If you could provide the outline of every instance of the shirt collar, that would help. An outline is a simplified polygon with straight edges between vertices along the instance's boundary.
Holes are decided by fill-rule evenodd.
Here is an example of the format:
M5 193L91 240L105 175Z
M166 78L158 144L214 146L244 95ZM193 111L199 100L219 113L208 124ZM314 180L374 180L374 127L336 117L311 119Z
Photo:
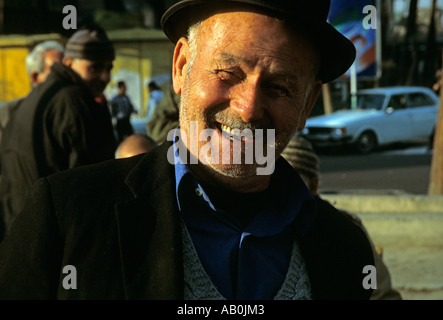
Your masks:
M174 134L174 138L173 142L174 152L175 174L176 186L176 197L179 210L182 211L181 203L180 190L182 184L185 176L192 175L188 167L179 156L179 149L178 145L180 142L176 140L180 138L180 128L176 128ZM209 205L212 210L216 211L216 209L203 189L197 181L196 182L197 186L202 193L203 197Z
M315 198L308 189L301 178L287 161L281 156L276 162L275 170L271 177L270 188L274 188L274 192L278 198L276 202L272 204L272 207L262 210L246 229L246 232L262 237L278 233L280 232L297 217L303 206L307 202L314 202ZM181 199L184 178L192 174L187 166L180 157L177 139L180 128L176 128L173 142L174 152L176 187L176 198L179 210L182 212ZM304 212L296 228L297 232L300 236L304 235L314 218L316 213L316 207L308 206L309 212ZM202 187L193 177L193 179L197 187L200 191L202 196L212 210L217 211Z

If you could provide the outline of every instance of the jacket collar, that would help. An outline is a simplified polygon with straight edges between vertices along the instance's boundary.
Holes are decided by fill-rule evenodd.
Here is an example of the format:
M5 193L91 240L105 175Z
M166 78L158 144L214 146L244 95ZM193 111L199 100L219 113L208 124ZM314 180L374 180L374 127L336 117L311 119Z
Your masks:
M128 200L117 203L115 207L117 216L121 259L126 299L182 299L183 291L183 267L181 251L180 225L179 214L174 195L175 183L173 166L167 160L167 153L171 143L166 142L141 158L127 176L125 182L131 193Z

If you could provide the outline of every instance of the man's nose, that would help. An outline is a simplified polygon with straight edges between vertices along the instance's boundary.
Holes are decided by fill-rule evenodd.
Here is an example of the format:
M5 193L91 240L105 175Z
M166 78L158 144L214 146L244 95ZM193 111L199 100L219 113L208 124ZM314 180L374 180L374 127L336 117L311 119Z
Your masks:
M264 115L265 111L265 106L264 101L261 97L261 90L258 81L254 80L250 80L239 85L235 88L231 94L231 106L241 117L244 122L250 122L256 120L262 119Z

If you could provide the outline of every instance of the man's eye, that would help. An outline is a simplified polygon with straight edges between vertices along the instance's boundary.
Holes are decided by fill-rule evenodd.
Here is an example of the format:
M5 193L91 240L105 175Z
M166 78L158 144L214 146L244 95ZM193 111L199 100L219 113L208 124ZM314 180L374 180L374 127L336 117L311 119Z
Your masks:
M89 70L94 73L98 73L102 71L103 69L104 71L104 65L100 64L95 64L91 65Z
M95 73L99 71L99 68L95 66L92 66L88 69L92 72Z
M279 97L283 97L290 96L290 91L285 87L279 85L275 85L271 84L267 86L266 87L267 91L273 96Z
M225 70L217 70L216 73L220 78L220 79L225 80L231 81L235 79L236 75L232 72Z
M231 82L231 83L235 84L242 81L243 79L243 77L237 72L232 71L223 69L224 70L220 69L215 71L215 74L223 81Z

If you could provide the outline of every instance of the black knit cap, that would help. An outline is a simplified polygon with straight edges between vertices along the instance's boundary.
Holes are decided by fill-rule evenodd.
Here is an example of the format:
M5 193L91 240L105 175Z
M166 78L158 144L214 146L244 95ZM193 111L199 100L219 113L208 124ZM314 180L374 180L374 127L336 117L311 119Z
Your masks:
M319 77L325 84L343 75L349 68L355 59L356 53L354 45L345 37L327 22L331 0L185 0L177 3L169 8L164 14L161 20L161 24L165 33L172 42L176 43L179 38L186 35L189 27L198 22L218 13L245 10L264 14L285 20L290 27L303 31L315 43L320 55L320 66Z
M114 47L103 28L94 24L81 28L70 37L66 45L65 52L65 56L73 58L83 59L95 61L111 61L115 59L115 52Z
M310 178L319 177L319 159L312 145L309 141L304 138L300 136L293 136L290 141L281 154L291 165L300 175L304 175Z

